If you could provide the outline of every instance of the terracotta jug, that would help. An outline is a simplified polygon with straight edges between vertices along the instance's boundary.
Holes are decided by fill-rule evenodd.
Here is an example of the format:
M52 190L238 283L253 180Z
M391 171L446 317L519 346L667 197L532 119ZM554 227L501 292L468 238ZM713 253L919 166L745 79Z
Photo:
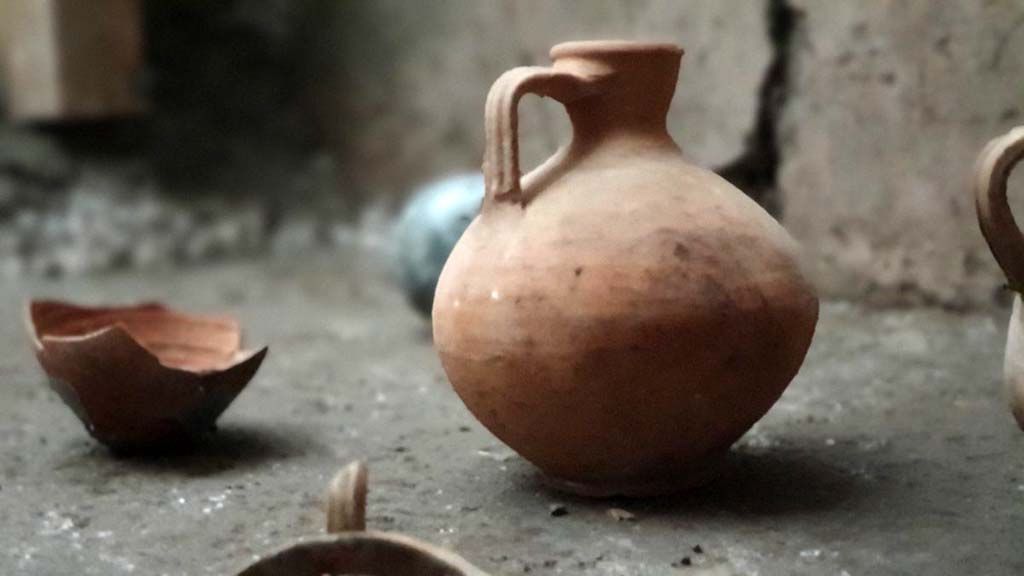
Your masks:
M552 49L553 67L521 67L504 73L493 86L486 101L485 197L479 214L453 250L439 280L433 311L434 343L453 386L474 415L498 437L544 471L562 489L589 495L641 495L667 492L706 480L721 455L774 404L800 367L811 340L818 315L817 295L798 267L795 243L772 217L726 180L687 161L666 130L666 117L675 87L683 50L672 44L603 41L562 43ZM573 139L546 162L520 180L517 144L517 102L527 93L555 98L565 106L573 127Z
M1014 167L1024 156L1024 126L1013 129L1004 135L989 142L980 154L977 161L974 182L978 219L983 233L993 254L1006 276L1008 287L1016 293L1013 300L1013 309L1009 325L1004 364L1004 380L1012 411L1019 425L1024 429L1024 323L1021 294L1024 289L1024 236L1016 224L1007 200L1007 182Z

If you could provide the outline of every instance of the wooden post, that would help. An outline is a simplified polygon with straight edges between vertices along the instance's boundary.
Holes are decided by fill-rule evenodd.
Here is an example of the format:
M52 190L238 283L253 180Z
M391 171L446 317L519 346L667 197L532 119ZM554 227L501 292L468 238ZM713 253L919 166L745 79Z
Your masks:
M146 110L141 88L141 75L143 68L141 8L138 0L0 0L0 65L4 76L1 85L9 117L16 120L35 121L86 119L137 114Z

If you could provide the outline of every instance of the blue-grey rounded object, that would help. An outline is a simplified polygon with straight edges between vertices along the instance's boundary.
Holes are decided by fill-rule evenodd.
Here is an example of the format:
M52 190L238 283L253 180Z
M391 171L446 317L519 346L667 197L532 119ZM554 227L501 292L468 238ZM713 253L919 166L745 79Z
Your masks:
M415 191L403 210L397 224L397 260L401 284L412 305L422 314L430 316L436 284L448 256L463 233L478 213L484 194L485 187L482 174L477 172L453 175L425 185Z

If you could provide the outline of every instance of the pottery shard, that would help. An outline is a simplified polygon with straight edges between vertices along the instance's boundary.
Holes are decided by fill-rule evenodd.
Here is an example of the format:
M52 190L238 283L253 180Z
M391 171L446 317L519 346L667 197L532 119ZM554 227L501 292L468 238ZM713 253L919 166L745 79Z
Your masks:
M877 296L889 301L923 301L957 305L986 304L1003 280L979 233L968 178L978 150L986 141L1024 120L1021 82L1024 77L1024 4L1017 2L931 2L924 0L836 3L796 0L791 3L799 13L791 58L788 97L782 120L781 192L786 226L804 246L809 267L824 292L847 297Z

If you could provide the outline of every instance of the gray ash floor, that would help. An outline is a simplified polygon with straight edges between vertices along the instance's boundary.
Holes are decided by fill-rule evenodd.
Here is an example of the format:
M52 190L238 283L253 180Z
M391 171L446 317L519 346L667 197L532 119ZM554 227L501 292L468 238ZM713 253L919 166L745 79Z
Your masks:
M337 467L354 458L366 459L372 469L368 524L374 529L403 532L453 549L493 574L758 575L1023 574L1024 566L1024 438L1004 405L999 380L1006 313L967 315L933 310L877 311L839 303L825 304L814 344L802 372L770 414L739 442L720 480L686 495L649 501L585 501L546 490L533 470L476 424L450 389L430 346L428 327L405 306L372 254L354 252L289 262L254 262L171 272L4 285L0 290L6 321L0 334L0 575L232 574L256 558L322 529L321 493ZM260 373L222 419L220 432L198 452L159 458L116 458L88 438L79 423L48 388L32 356L20 318L27 295L59 296L90 303L157 299L194 311L230 311L243 320L250 344L270 343L270 354ZM615 520L607 510L621 508L635 514L635 521ZM565 515L551 515L553 505L564 506Z

